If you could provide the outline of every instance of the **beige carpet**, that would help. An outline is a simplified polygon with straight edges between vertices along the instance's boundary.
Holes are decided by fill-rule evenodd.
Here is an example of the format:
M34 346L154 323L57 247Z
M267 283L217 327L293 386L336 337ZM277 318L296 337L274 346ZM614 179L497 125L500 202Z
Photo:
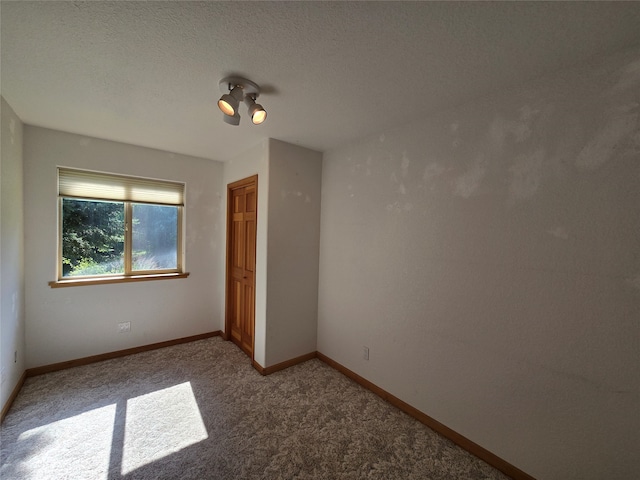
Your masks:
M1 427L1 479L385 479L503 479L508 478L316 359L265 377L252 369L246 356L232 344L217 337L26 379L27 381Z

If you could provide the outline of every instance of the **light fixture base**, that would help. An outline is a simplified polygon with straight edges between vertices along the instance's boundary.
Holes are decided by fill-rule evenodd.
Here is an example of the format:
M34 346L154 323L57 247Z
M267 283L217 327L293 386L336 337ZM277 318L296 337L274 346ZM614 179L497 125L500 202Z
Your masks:
M236 86L240 86L242 88L244 95L250 95L256 98L259 96L260 90L259 86L255 83L249 80L239 76L229 76L220 80L219 85L220 90L224 93L229 93L230 89Z

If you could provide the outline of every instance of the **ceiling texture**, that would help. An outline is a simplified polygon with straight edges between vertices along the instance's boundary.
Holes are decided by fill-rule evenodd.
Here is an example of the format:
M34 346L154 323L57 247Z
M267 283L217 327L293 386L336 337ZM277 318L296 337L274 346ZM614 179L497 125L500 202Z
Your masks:
M226 162L268 136L322 152L492 93L514 87L535 78L640 44L640 2L151 2L0 1L1 42L1 93L24 123ZM246 76L264 89L258 101L269 113L263 125L251 125L243 107L240 127L224 124L216 103L220 95L218 80L230 74Z

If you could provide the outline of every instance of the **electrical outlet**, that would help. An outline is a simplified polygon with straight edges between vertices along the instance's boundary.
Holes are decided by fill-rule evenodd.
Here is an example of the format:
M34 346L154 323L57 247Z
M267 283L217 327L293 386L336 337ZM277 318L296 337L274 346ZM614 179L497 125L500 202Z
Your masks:
M118 331L119 333L123 333L130 332L131 326L131 322L125 322L121 323L118 323Z
M364 346L363 349L363 359L368 361L369 359L369 348L366 346Z

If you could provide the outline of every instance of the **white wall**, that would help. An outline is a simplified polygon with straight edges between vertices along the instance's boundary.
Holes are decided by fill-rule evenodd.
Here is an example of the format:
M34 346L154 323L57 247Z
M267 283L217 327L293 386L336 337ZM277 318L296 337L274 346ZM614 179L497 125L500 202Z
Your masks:
M222 182L222 164L218 162L25 125L25 260L27 368L223 329L223 319L220 315L223 302L221 286L216 282L221 266L220 257L224 244L220 242L220 233L224 226L224 217L221 210ZM186 182L185 235L185 267L190 276L182 279L51 289L46 282L56 279L57 199L57 165ZM131 321L131 333L117 333L117 322Z
M506 92L324 154L323 162L318 336L318 350L539 479L636 479L640 470L640 119L640 50L636 49L512 92ZM370 347L370 361L362 360L363 345Z
M267 236L268 214L269 173L268 156L268 139L250 148L231 161L224 163L223 210L225 217L227 206L226 189L228 184L258 174L258 201L256 243L256 265L255 280L256 284L255 301L254 360L262 366L266 366L266 328L267 282ZM226 249L221 255L222 268L219 273L218 280L222 287L222 295L224 296L226 278L225 273L225 261ZM220 237L223 245L226 245L226 229ZM224 303L222 309L223 327L224 331Z
M268 295L267 312L268 324L266 344L267 348L267 365L269 366L316 351L317 339L318 260L319 254L321 177L322 173L322 153L276 140L269 139L269 180L268 271L267 275Z
M17 384L25 368L25 340L24 309L25 305L24 282L24 247L23 168L23 124L3 97L0 97L1 108L0 195L0 367L2 374L0 393L0 407L4 407L11 393Z

